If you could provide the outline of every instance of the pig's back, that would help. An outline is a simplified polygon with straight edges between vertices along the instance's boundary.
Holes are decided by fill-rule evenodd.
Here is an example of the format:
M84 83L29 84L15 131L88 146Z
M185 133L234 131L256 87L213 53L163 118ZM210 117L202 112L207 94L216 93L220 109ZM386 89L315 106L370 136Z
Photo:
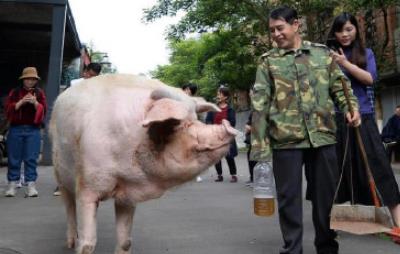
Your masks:
M160 81L148 80L138 77L130 75L104 75L83 81L82 82L68 89L57 98L53 111L52 118L56 123L58 130L62 129L69 130L69 131L58 134L63 136L72 134L75 135L82 135L82 131L89 129L93 131L109 131L116 125L122 130L127 127L132 128L131 124L136 124L143 119L144 113L144 106L150 102L149 97L152 91L162 85Z
M74 180L75 170L85 167L85 173L89 178L94 177L99 179L97 188L107 188L106 184L112 184L111 177L119 171L124 172L132 170L130 157L144 135L144 130L140 124L144 117L144 112L150 101L150 95L153 90L165 86L161 82L154 80L149 80L130 75L106 75L86 80L75 86L68 89L57 98L52 114L51 129L55 158L54 163L59 164L55 167L64 185L69 186L71 190L75 189Z

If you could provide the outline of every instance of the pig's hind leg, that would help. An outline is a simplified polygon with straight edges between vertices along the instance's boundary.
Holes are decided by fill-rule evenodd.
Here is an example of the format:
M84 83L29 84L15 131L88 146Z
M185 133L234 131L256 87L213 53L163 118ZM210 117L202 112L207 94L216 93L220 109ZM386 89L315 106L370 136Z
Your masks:
M76 254L90 254L94 253L95 246L97 241L97 236L96 229L97 231L96 219L98 204L98 195L84 187L82 187L77 194L77 199L76 197L77 205L78 233L78 247L76 250Z
M116 199L114 206L115 206L116 224L117 245L115 250L115 254L127 254L131 253L132 247L132 239L131 235L133 219L134 214L135 210L135 206L126 204L119 203Z
M77 232L76 212L76 208L75 195L65 188L64 187L60 187L60 189L64 203L66 208L67 218L67 247L70 248L74 248L76 244L77 238L78 237Z

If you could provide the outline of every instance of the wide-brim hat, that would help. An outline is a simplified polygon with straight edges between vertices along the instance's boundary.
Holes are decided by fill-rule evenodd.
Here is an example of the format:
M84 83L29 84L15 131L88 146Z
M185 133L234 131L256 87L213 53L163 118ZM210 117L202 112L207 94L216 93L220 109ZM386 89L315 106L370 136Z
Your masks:
M35 67L27 67L23 69L22 74L19 78L19 80L29 78L35 78L39 80L41 79L38 75L37 71Z

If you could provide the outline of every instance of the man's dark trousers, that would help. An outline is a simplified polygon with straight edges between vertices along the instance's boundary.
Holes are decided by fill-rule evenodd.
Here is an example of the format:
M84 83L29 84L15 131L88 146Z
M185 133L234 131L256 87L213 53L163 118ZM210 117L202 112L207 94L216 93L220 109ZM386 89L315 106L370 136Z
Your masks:
M329 228L329 217L338 178L338 172L335 145L328 145L324 147L300 149L279 149L273 150L273 167L276 184L280 224L281 229L284 241L284 246L280 253L285 254L298 254L302 253L303 220L302 201L302 167L305 166L305 173L307 181L307 199L311 200L313 209L312 214L315 233L315 239L314 243L318 254L334 254L338 253L338 243L335 241L336 233Z

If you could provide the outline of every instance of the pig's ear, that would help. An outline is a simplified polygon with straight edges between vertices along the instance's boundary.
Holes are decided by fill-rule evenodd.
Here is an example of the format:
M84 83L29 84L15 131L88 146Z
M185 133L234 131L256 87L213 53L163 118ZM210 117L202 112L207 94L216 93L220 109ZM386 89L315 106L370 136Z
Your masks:
M204 100L203 98L199 97L193 97L194 102L195 100L196 106L196 111L197 113L201 113L211 111L219 112L221 111L219 108L219 107L212 103L210 103Z
M154 100L149 110L145 114L145 118L142 122L142 126L147 128L148 130L149 139L154 143L156 149L161 151L170 141L172 134L176 132L176 127L180 125L182 120L186 119L189 115L189 111L186 104L172 99L164 98L165 99Z
M155 100L152 104L149 109L145 114L145 118L142 122L142 127L147 127L153 123L158 122L162 122L170 119L174 119L179 121L187 118L189 114L189 110L185 104L181 102L172 99L164 98L163 99Z

